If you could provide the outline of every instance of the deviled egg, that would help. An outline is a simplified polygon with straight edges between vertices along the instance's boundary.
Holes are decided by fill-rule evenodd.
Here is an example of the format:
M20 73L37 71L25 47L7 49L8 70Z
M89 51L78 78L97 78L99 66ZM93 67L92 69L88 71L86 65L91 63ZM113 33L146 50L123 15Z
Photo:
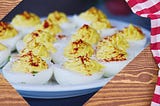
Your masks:
M53 23L58 24L59 25L68 21L68 19L65 13L57 11L53 11L55 12L50 13L47 18L49 20Z
M90 8L84 12L81 13L80 16L82 18L88 21L89 21L93 22L98 20L99 19L106 19L107 18L105 14L100 10L94 7L92 7Z
M12 19L11 24L19 31L23 32L23 35L30 33L35 30L35 26L41 23L40 19L36 14L29 12L25 11L22 13L17 15Z
M23 39L23 41L21 41L17 42L16 47L18 51L20 51L28 45L35 47L36 45L37 44L44 45L47 49L53 53L57 50L53 47L53 42L57 39L49 33L41 30L35 30L35 31L31 33L26 35Z
M97 32L100 33L101 36L104 37L107 35L112 35L117 32L117 28L113 27L112 27L111 23L108 19L106 15L100 10L94 7L89 8L87 11L81 13L79 16L75 15L74 14L72 21L73 19L73 22L77 23L80 27L84 25L84 24L89 25L93 28L96 29Z
M78 39L81 39L86 42L92 45L97 43L100 39L100 36L98 32L93 28L88 25L84 25L79 29L78 29L74 35L73 35L71 39L73 40L71 41L74 41Z
M79 56L78 58L66 61L63 65L54 65L54 76L56 80L59 84L65 85L69 85L80 84L90 83L101 78L102 77L104 72L102 71L103 67L103 66L96 61L89 58L85 56Z
M138 27L131 24L130 25L122 30L122 33L125 39L127 39L127 40L129 43L130 47L127 51L132 55L133 55L133 57L137 56L137 54L138 54L144 49L146 45L147 39L143 33L141 29L141 28Z
M57 11L53 11L55 12L50 13L47 18L47 20L48 20L55 24L59 25L62 30L61 34L70 35L72 35L77 28L76 24L72 22L72 19L69 19L65 13Z
M100 10L94 7L92 7L85 12L80 14L80 17L88 21L92 21L91 22L90 26L97 30L106 29L107 28L111 28L112 27L110 21L108 20L106 15Z
M72 20L73 20L74 23L78 24L79 27L82 27L84 24L89 25L93 22L97 21L99 19L106 19L107 18L105 14L101 11L98 9L94 7L92 7L90 8L84 12L83 11L80 15L76 16L78 15L74 15Z
M36 26L36 30L41 30L45 31L49 33L54 37L55 36L59 33L62 32L60 26L58 24L52 23L52 22L48 20L43 20L45 21L40 24Z
M26 47L22 50L21 49L20 54L25 54L30 51L32 51L32 53L36 56L38 56L44 60L47 60L45 61L49 60L50 62L51 58L51 54L52 54L51 50L48 50L45 45L41 44L42 43L37 43L33 41L31 42L29 42Z
M10 55L10 53L11 51L4 45L0 43L0 68L7 62Z
M105 66L104 71L105 69L105 73L104 75L105 77L109 77L114 75L118 73L120 70L121 69L127 64L129 59L131 58L129 57L128 56L127 50L129 47L129 45L126 39L124 39L123 34L122 36L121 32L119 32L111 36L109 36L105 38L98 42L97 46L96 47L96 56L95 54L96 58L100 61L99 62Z
M77 16L75 16L77 15L73 16L73 21L77 22L79 25L88 24L89 25L93 23L94 22L96 22L100 20L102 23L102 21L106 23L104 24L101 25L99 24L96 25L100 26L104 25L103 26L106 24L107 21L107 27L111 27L111 25L109 21L107 20L107 16L100 10L94 7L92 7L87 10L79 14L81 15ZM80 22L77 21L81 20L80 21Z
M129 40L141 40L145 38L145 36L140 28L135 26L131 24L130 25L122 30L123 34L124 32L124 36L127 40L131 41Z
M29 52L25 54L21 54L10 59L10 62L9 62L3 67L2 72L4 76L9 82L14 83L19 83L36 84L44 84L48 82L52 76L53 74L53 66L51 62L47 63L47 62L43 60L38 56L33 55L33 54L30 50Z
M15 50L16 45L17 41L21 39L20 33L11 25L5 22L0 22L0 43L1 43L6 46L8 46L6 47L12 51Z
M76 58L80 56L84 56L91 57L93 55L94 51L94 50L91 45L87 43L80 39L69 43L69 45L67 45L64 49L64 56L70 59Z

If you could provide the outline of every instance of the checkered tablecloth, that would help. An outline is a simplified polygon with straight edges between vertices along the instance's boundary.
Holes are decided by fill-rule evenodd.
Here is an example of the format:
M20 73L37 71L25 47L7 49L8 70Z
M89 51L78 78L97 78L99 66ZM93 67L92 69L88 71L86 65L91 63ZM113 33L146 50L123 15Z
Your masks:
M131 8L134 13L142 17L146 17L151 19L151 45L150 43L151 50L153 54L155 60L160 70L160 0L126 0L126 1ZM157 85L156 83L155 90L151 104L151 106L160 106L160 72L159 70Z

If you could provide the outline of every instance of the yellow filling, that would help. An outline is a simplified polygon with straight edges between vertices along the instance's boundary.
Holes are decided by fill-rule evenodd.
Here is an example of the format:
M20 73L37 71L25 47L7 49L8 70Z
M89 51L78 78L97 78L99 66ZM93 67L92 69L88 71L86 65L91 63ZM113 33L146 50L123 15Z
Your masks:
M0 40L11 38L15 37L18 33L18 32L13 26L9 24L4 22L0 22Z
M61 24L68 21L68 19L65 13L57 11L55 11L53 12L48 15L48 19L52 22L60 25Z
M128 42L124 38L121 33L122 32L119 32L114 35L110 36L109 36L103 39L99 42L98 42L97 46L96 55L97 59L108 62L109 61L119 61L126 60L127 58L127 53L126 51L129 46Z
M49 33L41 30L37 30L31 33L26 35L23 40L25 43L29 42L34 39L36 39L37 42L42 43L48 42L52 43L57 39L49 34L51 33Z
M68 61L64 63L64 68L69 70L73 71L86 75L91 75L98 72L102 72L101 71L103 67L103 66L96 61L84 56L79 56L78 58Z
M6 46L0 43L0 51L6 50L8 48Z
M41 22L40 19L36 14L27 12L28 11L25 11L21 14L19 14L14 17L11 23L15 26L30 27L34 26L40 23Z
M70 43L64 50L64 56L66 56L68 58L75 58L81 56L88 56L89 57L93 55L94 51L91 45L85 42L80 39L81 40L77 40L75 41Z
M99 40L100 39L100 35L98 34L96 30L87 25L83 25L75 34L75 35L72 36L72 40L74 41L78 39L81 39L86 42L92 45L92 44L96 44Z
M145 36L144 35L141 29L137 27L132 25L131 23L128 27L123 29L123 31L124 37L128 40L140 40L144 39Z
M106 28L111 28L112 27L111 24L104 13L98 9L94 7L91 7L91 8L84 12L80 14L80 17L88 21L91 21L91 27L92 27L97 30L100 30Z
M93 29L99 30L107 28L111 28L112 27L110 22L108 21L110 20L104 19L100 19L100 20L92 22L91 25L91 27L95 28Z
M45 20L44 22L36 27L37 30L42 30L47 32L54 36L60 32L61 32L61 29L59 25L53 23L48 20Z
M37 73L45 70L48 69L48 64L43 60L39 57L34 55L33 55L31 51L28 52L28 53L21 55L20 55L19 59L14 62L13 61L12 67L11 65L13 71L18 72L22 72L35 74Z
M97 21L99 19L106 19L107 18L105 14L101 11L98 9L94 7L91 7L91 8L84 12L80 14L80 17L88 21L92 21L90 22Z
M29 42L26 47L26 48L21 51L20 54L25 54L30 51L32 51L32 53L36 56L38 56L45 60L46 59L50 58L50 54L49 51L51 51L47 49L45 45L38 43L34 42L34 40L30 42Z
M35 44L39 44L44 46L48 49L47 50L52 52L53 54L56 50L53 46L53 42L54 42L56 38L52 36L47 32L41 31L42 30L37 30L33 32L32 33L25 36L23 40L23 42L27 45L32 45L30 46L33 50L35 45Z

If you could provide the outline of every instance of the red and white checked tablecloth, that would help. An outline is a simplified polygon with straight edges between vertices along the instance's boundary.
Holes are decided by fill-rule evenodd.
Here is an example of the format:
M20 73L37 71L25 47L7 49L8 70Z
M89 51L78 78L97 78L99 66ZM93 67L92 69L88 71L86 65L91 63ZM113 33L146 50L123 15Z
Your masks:
M158 65L158 66L160 70L160 0L126 0L130 7L131 7L132 11L138 15L143 17L147 17L151 19L151 45L150 43L151 50L155 59L155 60ZM159 71L157 84L155 88L155 90L151 104L151 106L160 106L160 71Z

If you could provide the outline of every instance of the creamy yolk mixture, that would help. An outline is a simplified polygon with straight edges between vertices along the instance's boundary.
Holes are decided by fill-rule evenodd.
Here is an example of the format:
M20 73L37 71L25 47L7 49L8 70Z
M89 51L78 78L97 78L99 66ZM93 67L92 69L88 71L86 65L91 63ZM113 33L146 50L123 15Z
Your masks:
M73 71L86 75L91 75L98 72L102 72L101 71L103 68L103 66L96 61L89 58L85 56L79 56L78 58L71 60L68 61L64 63L64 68L69 70Z
M18 72L22 72L35 74L37 73L45 70L48 69L48 64L38 56L32 55L34 54L30 51L25 54L20 55L20 57L14 62L13 63L11 67L13 71Z
M18 32L13 26L9 24L4 22L0 22L0 40L8 39L11 38L15 37L18 33Z
M30 27L37 25L41 22L40 19L36 14L25 11L22 13L17 15L13 18L11 23L15 26Z
M93 55L94 51L91 45L87 43L80 39L81 40L77 40L75 41L70 43L64 50L64 56L66 56L68 58L75 58L81 56L86 56L91 57Z

